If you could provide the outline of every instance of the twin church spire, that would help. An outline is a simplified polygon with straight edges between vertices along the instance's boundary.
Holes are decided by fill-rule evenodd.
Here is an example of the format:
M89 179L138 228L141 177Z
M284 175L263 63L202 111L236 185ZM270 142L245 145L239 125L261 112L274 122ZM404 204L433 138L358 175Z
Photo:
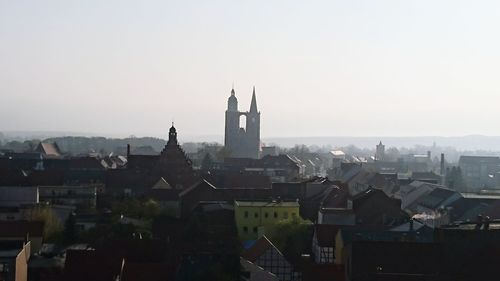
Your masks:
M231 90L231 94L228 100L228 110L231 111L238 111L238 103L237 99L235 95L234 84ZM249 112L257 113L258 112L256 98L255 89L255 85L253 88L251 103Z
M259 158L260 154L260 113L258 110L255 91L255 86L253 89L251 103L249 111L238 111L238 103L233 85L230 96L228 99L228 106L226 111L225 138L225 148L229 151L230 157L245 158ZM243 116L245 126L244 128L240 126L240 120Z

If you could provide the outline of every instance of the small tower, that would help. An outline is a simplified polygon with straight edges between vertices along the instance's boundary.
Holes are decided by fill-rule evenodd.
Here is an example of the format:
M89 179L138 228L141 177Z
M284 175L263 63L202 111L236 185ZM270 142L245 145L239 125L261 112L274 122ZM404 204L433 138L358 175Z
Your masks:
M380 142L376 147L375 161L383 161L385 157L385 145L383 145L381 141Z
M174 124L172 121L172 125L170 129L169 130L169 138L167 144L176 145L178 144L177 138L177 134L176 130L174 126Z

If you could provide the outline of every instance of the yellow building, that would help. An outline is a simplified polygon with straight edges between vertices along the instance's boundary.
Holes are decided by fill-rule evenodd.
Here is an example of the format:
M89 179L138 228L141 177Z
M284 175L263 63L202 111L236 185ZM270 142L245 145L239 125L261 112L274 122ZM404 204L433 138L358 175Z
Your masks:
M267 200L269 201L235 201L235 219L239 237L243 240L256 240L263 236L266 232L266 226L272 225L282 220L290 219L295 216L299 216L299 206L298 202L290 202L274 201Z

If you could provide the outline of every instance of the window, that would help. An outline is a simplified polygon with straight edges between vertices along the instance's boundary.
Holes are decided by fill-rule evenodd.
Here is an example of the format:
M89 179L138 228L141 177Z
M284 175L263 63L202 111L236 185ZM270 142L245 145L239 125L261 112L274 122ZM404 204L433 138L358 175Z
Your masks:
M294 212L290 215L292 215L292 217L296 217L296 213Z
M9 272L9 267L8 263L0 263L0 272Z
M257 211L254 215L255 218L258 218L258 214Z
M266 219L267 217L268 219L268 213L266 211L264 215Z
M285 211L283 214L283 216L286 220L288 217L288 212Z
M253 227L253 232L256 233L257 233L258 229L257 227Z
M244 226L243 228L243 232L246 233L248 233L248 227Z
M278 213L276 212L274 212L274 218L277 218L278 217Z
M248 218L248 211L245 211L244 213L244 217L247 218Z

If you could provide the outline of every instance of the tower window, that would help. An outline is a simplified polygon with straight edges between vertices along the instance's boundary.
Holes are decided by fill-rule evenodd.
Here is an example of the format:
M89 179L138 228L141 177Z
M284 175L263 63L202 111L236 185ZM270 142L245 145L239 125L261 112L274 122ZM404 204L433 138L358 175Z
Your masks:
M243 228L243 232L246 233L248 233L248 227L244 226Z
M244 213L244 217L247 218L248 218L248 211L245 211Z
M267 217L268 219L268 213L266 211L264 215L266 219Z
M254 215L255 218L258 218L258 214L257 211Z
M258 228L257 227L253 227L253 232L256 233L258 232Z
M276 212L274 212L274 218L278 218L278 213Z

